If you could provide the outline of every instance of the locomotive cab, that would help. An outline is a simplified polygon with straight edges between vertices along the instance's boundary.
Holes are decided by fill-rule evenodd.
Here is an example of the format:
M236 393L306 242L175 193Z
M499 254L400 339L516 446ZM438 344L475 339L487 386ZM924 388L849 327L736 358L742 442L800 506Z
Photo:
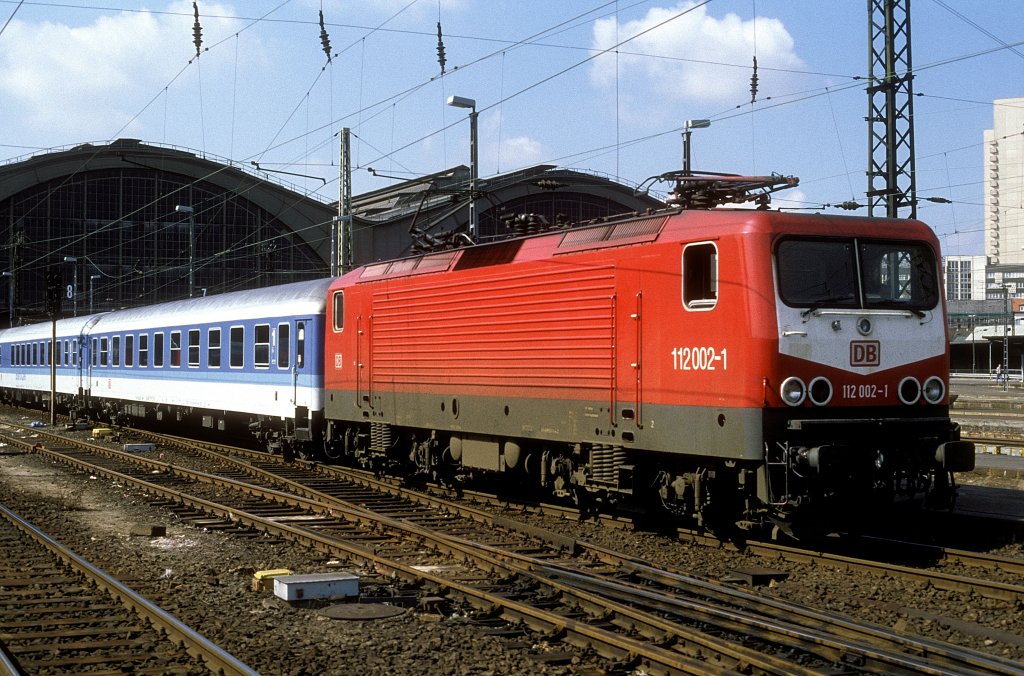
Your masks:
M867 222L850 236L784 235L774 244L776 302L779 337L776 403L765 412L765 468L767 501L783 513L831 504L842 509L862 509L898 498L925 497L935 506L950 506L955 496L954 472L969 471L974 467L974 445L959 440L959 429L948 417L948 348L937 251L932 235L921 223Z

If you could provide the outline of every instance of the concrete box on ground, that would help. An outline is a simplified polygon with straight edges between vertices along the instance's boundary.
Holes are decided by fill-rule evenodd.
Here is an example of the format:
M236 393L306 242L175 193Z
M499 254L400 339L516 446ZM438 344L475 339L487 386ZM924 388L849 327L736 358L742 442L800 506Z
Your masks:
M258 571L254 573L252 581L252 591L270 591L273 587L273 581L276 577L292 575L293 571L289 569L273 569L269 570Z
M359 592L358 587L358 577L348 573L329 573L279 576L274 578L274 595L288 601L296 601L314 599L325 599L346 596L357 596Z

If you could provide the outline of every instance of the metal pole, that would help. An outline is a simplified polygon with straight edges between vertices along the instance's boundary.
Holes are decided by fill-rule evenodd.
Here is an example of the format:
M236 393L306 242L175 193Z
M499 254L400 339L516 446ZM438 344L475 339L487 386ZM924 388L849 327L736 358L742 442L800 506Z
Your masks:
M340 148L341 179L339 187L339 200L338 221L336 225L334 258L332 258L332 276L338 274L345 274L353 268L353 256L352 197L351 152L350 128L342 128Z
M683 145L684 149L683 162L684 175L690 175L691 169L691 147L690 147L692 131L687 127L683 133Z
M14 323L14 274L8 271L2 273L3 277L7 278L8 282L8 305L9 327L13 327Z
M55 357L57 328L56 330L57 316L55 313L51 319L51 340L49 349L50 383L50 412L49 421L51 426L56 426L56 361Z
M188 294L189 298L193 297L194 289L194 244L193 240L194 230L194 207L186 205L175 205L175 213L183 213L188 215Z
M194 297L194 214L190 210L189 215L189 227L188 231L189 243L189 277L188 281L189 287L189 298Z
M477 120L478 116L475 100L458 96L450 96L447 101L447 105L471 110L469 115L470 125L470 150L469 223L468 228L470 237L475 240L477 232L477 226L475 196L476 186L478 175L477 134Z
M477 223L476 202L475 198L478 175L478 113L474 107L470 115L470 173L469 233L470 237L475 240L477 236Z
M692 129L699 128L708 128L711 124L711 120L707 119L694 119L685 121L683 135L683 169L684 175L691 176L691 139Z
M1010 321L1009 306L1009 286L1004 286L1004 326L1003 355L1002 363L1003 365L1003 386L1004 392L1008 387L1009 351L1008 330Z
M89 279L89 313L93 314L94 310L94 306L93 302L94 298L94 280L99 278L101 275L91 275Z
M976 348L974 332L975 322L975 315L969 315L970 325L970 339L972 347L972 376L976 371Z

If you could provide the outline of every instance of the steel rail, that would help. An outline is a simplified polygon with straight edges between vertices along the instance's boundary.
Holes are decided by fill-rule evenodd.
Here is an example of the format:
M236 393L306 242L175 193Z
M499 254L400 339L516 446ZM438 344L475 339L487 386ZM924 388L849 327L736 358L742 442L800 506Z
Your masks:
M646 667L667 673L720 674L735 673L732 665L717 665L664 648L617 634L606 629L512 600L462 582L452 580L379 555L369 549L299 527L263 518L240 509L228 508L208 500L182 493L123 473L93 465L44 447L34 450L54 459L99 473L108 477L249 526L261 531L309 544L316 550L336 555L347 555L371 562L378 568L412 580L424 581L463 597L482 610L499 609L507 620L522 622L536 631L562 635L567 643L584 648L591 648L609 658L621 660L640 660ZM190 471L172 467L173 472L188 475ZM217 485L228 486L239 482L224 480ZM241 489L247 491L257 487L241 483ZM32 447L22 440L10 439L25 447ZM791 674L792 664L788 670L768 673ZM295 497L281 492L281 497Z
M924 669L927 674L926 664L915 664L913 659L899 655L883 655L878 651L862 645L858 650L866 657L873 660L887 660L882 662L872 662L879 668L894 668L919 670ZM415 525L399 520L392 520L388 527L397 527L408 528L419 536L433 539L438 542L436 535L429 531L424 531ZM321 503L330 503L339 508L344 508L336 498L295 484L301 490L308 492L309 497ZM634 624L649 622L645 614L637 614L629 608L621 607L614 609L623 617L631 618L628 621ZM832 640L831 646L825 650L826 656L832 659L837 659L844 651L849 652L853 646L848 645L842 646ZM522 564L521 573L525 572L528 568L536 569L543 566L548 562L517 555L511 558L518 558L526 563ZM670 624L663 624L658 627L658 631L665 632L666 636L672 635L677 640L681 640L677 626ZM824 639L820 635L802 639L804 649L812 645L822 645L829 642ZM790 627L786 627L781 630L777 628L771 631L797 636L806 630L794 630ZM497 551L491 551L494 555L503 560L508 560L508 553ZM439 543L443 545L445 540L451 541L459 539L449 536L442 536ZM986 664L987 673L998 672L991 664ZM772 665L761 663L762 668L778 668L777 665ZM473 543L467 543L463 540L461 547L477 546ZM765 633L765 640L779 641L777 638L769 638L769 634ZM788 663L786 671L792 672L794 664ZM270 476L279 481L287 481L271 473ZM958 667L957 673L963 673L963 662ZM566 589L561 589L561 593L568 594L572 590ZM161 467L164 463L147 462ZM471 556L471 552L463 551L463 555ZM245 490L250 490L252 486L245 484ZM583 601L592 603L595 599L591 598ZM110 451L116 455L124 455L117 451ZM129 456L134 461L139 461L135 456ZM237 511L232 511L231 516L237 516ZM751 620L747 617L747 630ZM360 515L360 510L355 510L354 514ZM809 652L816 653L812 648ZM820 648L816 654L821 654ZM286 493L280 497L287 497Z
M874 561L825 552L791 547L774 543L748 541L744 546L744 550L769 558L781 558L790 561L808 564L817 564L824 563L842 570L866 572L879 577L897 577L931 585L937 588L962 593L974 593L997 600L1018 601L1024 600L1024 586L1016 584L973 578L936 571L923 570L905 566Z
M169 640L182 645L188 654L200 660L214 673L254 676L258 673L193 629L101 569L95 566L6 507L0 504L1 515L76 571L86 577L104 591L168 636Z

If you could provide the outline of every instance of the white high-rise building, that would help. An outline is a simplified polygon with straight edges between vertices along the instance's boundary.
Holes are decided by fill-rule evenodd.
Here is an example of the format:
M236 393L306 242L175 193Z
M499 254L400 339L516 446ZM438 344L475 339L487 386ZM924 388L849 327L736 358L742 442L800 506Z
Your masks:
M991 264L1004 265L1024 264L1024 98L994 100L994 128L984 132L984 201L985 252Z
M986 300L986 256L944 256L943 260L946 297L947 301L958 300Z

